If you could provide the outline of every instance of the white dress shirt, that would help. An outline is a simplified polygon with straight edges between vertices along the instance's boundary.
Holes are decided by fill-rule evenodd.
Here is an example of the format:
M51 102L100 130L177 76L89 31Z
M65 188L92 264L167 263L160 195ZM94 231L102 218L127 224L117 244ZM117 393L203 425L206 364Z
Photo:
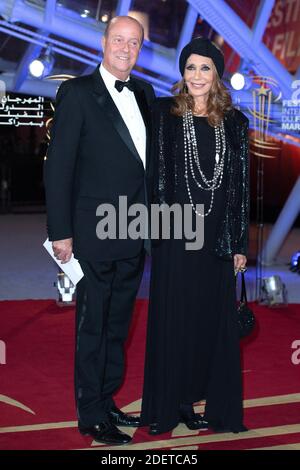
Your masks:
M105 69L105 68L101 63L100 68L100 73L107 89L110 95L118 109L128 129L137 151L145 168L146 166L146 131L144 122L133 92L126 87L119 93L115 87L115 81L119 79L117 78Z

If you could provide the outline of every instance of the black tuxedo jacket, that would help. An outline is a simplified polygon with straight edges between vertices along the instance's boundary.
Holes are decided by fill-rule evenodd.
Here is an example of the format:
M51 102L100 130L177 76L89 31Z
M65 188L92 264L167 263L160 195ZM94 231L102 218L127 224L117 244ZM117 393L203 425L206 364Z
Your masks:
M50 241L73 238L73 251L76 258L93 261L104 261L122 259L136 256L142 249L144 243L142 239L110 239L100 240L96 234L96 226L100 219L96 214L97 207L104 202L115 206L117 221L119 216L118 205L120 196L127 196L128 206L137 203L146 203L151 200L152 174L152 164L150 160L150 107L155 97L152 86L141 80L132 78L136 86L135 96L146 126L147 140L146 171L126 126L105 85L97 67L93 74L72 79L62 83L57 94L56 107L51 133L51 137L44 168L44 178L46 197L48 233Z

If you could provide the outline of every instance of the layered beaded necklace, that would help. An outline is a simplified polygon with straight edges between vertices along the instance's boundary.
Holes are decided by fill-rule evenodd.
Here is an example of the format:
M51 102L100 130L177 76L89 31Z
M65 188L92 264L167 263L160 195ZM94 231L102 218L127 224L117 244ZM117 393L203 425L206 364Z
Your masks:
M213 175L212 179L208 179L201 168L195 131L193 115L190 109L183 116L184 153L185 163L185 173L184 175L188 194L191 206L196 214L201 217L204 217L209 215L212 209L214 200L214 192L221 186L224 170L224 166L226 146L224 123L222 120L220 126L214 126L216 144L215 147L216 151ZM207 191L211 191L211 199L208 211L203 214L198 212L192 198L189 180L191 176L198 187ZM199 172L200 178L196 178L195 169Z

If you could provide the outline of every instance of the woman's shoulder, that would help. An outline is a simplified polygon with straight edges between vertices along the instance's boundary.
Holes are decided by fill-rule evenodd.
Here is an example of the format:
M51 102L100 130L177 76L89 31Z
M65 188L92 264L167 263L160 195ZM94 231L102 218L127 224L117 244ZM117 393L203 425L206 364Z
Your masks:
M249 120L247 116L242 112L236 108L232 108L230 111L225 114L225 120L228 120L233 122L236 124L247 125L249 124Z

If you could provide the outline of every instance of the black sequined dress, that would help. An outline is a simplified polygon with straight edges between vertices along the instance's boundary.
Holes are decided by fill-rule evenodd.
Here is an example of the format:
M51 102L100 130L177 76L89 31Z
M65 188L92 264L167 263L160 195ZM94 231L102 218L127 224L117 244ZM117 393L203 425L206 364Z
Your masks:
M165 240L153 248L148 327L145 368L145 376L142 409L142 424L158 423L159 431L163 433L174 428L180 422L179 409L180 405L206 400L205 417L214 429L238 432L243 430L242 415L242 397L239 343L237 324L235 281L233 265L233 261L220 258L212 253L219 221L224 211L224 198L226 181L224 177L220 188L215 191L214 204L211 212L204 220L204 245L202 249L188 252L185 248L186 240ZM215 139L214 130L204 117L194 117L194 122L201 167L207 178L212 179L215 158ZM181 118L177 118L177 184L174 202L187 205L189 201L184 174L184 154ZM203 203L206 212L209 208L211 192L198 189L190 177L191 194L195 203Z

